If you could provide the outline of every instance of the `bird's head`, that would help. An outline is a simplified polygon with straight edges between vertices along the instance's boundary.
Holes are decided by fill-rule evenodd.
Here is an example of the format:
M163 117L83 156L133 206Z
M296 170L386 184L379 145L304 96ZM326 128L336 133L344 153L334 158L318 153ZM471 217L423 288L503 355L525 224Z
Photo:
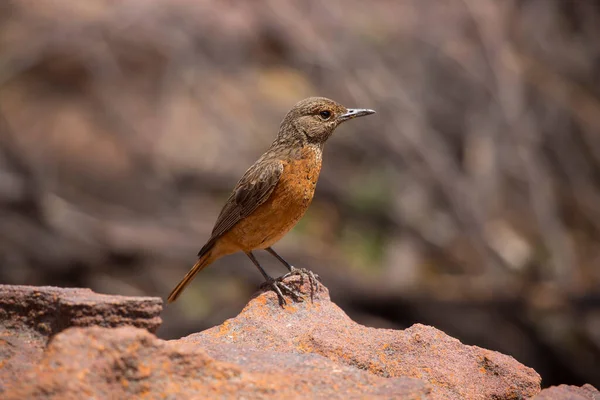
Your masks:
M345 121L358 117L369 115L376 112L369 109L349 109L334 101L323 97L312 97L300 101L289 111L282 122L279 134L279 136L288 136L292 135L304 143L323 144L331 135L336 128L338 126Z

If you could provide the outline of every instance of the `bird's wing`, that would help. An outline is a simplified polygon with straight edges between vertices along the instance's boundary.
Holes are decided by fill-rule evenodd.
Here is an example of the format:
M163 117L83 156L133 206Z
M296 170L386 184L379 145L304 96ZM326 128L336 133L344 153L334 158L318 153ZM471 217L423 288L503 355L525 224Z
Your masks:
M200 256L210 249L218 238L228 231L242 219L249 215L268 199L276 186L283 171L283 163L279 160L266 160L258 162L250 168L245 173L237 184L218 217L212 232L211 238L200 251L198 255Z

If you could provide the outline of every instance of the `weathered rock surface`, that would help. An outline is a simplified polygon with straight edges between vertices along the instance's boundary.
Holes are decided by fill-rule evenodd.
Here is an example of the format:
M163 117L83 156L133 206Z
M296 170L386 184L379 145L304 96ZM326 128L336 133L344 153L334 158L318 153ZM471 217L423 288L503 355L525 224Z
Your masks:
M195 345L176 341L166 342L140 329L124 328L109 330L102 328L76 328L59 335L52 341L40 365L24 378L28 383L8 392L7 399L79 399L83 396L101 399L162 398L264 398L333 397L337 398L357 396L379 397L424 398L428 391L425 382L410 378L384 379L354 368L341 366L315 355L302 355L266 353L237 354L238 360L248 357L255 358L252 362L255 367L262 364L265 368L254 369L244 366L217 360Z
M51 336L69 327L101 326L106 327L133 326L143 328L153 332L161 325L160 313L162 309L162 299L153 297L132 297L98 294L84 288L64 288L0 285L0 319L3 327L14 328L29 328L47 336Z
M49 339L54 335L70 327L102 326L107 327L133 326L143 328L153 332L158 328L161 322L160 315L162 307L162 300L158 298L130 297L103 295L97 294L88 289L67 289L51 287L39 287L0 285L0 395L7 382L19 380L23 373L40 360Z
M600 391L599 391L591 385L587 384L581 387L566 385L554 386L543 390L532 399L537 400L566 400L564 399L573 400L600 400Z
M403 331L369 328L355 323L341 309L331 302L326 288L320 284L311 302L293 303L282 311L273 292L264 292L250 301L241 314L219 326L200 333L191 335L181 340L201 347L217 359L236 362L236 353L242 350L268 351L277 353L318 354L340 365L351 366L385 378L406 376L421 379L432 386L432 397L460 399L514 399L532 396L539 392L541 379L535 371L517 362L512 357L473 346L467 346L434 328L417 324ZM301 282L299 277L293 277L289 284L304 293L311 293L309 282Z
M508 356L473 346L464 345L434 328L417 324L403 331L368 328L355 323L330 301L327 289L320 285L311 299L281 308L274 293L265 290L256 295L238 316L215 328L177 340L169 341L160 340L151 333L159 324L160 299L141 299L96 295L89 290L0 286L1 321L0 362L0 396L7 399L150 398L379 398L424 399L519 399L523 398L556 399L560 398L597 399L598 391L588 385L582 387L560 386L540 391L540 376ZM310 285L296 275L285 282L311 297Z

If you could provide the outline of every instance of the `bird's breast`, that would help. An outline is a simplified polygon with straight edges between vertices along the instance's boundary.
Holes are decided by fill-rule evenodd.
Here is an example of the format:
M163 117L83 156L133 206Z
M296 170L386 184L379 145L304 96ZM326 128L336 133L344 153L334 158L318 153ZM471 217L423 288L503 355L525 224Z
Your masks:
M274 198L281 197L299 207L303 206L308 207L313 196L319 176L321 168L321 156L320 151L308 148L303 150L301 158L287 161L284 162L284 170L275 190L279 195Z
M243 250L250 250L258 248L267 248L279 240L296 225L308 208L312 200L321 168L321 153L319 149L314 150L309 148L302 150L300 156L292 159L282 160L284 168L281 176L275 188L267 200L262 204L250 215L241 221L226 235L228 240L232 241L239 248Z

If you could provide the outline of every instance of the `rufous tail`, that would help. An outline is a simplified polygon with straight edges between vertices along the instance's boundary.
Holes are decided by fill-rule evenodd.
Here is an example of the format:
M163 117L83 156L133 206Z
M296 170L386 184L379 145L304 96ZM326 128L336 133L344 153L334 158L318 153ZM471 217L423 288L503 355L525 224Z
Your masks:
M197 273L206 267L215 260L211 257L211 253L210 251L203 255L202 255L190 270L174 289L173 289L168 298L168 303L174 302L181 294L187 286L194 278Z

